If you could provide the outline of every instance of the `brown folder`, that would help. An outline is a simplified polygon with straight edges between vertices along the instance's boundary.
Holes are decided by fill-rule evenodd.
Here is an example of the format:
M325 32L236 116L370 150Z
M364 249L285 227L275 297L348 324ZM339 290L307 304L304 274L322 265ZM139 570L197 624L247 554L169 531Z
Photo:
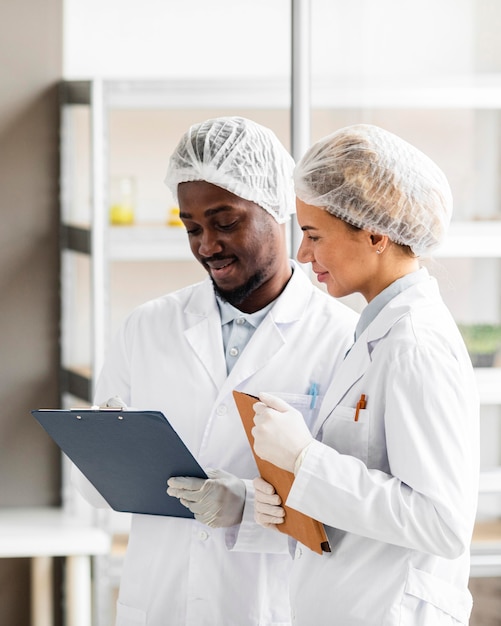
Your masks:
M260 458L254 453L254 439L251 432L254 425L254 414L253 405L259 400L255 396L236 391L232 392L255 458L261 477L274 486L275 490L280 496L286 513L284 523L277 525L277 529L291 536L317 553L330 552L330 548L323 524L304 514L285 505L286 500L294 480L293 474L276 466L271 463Z

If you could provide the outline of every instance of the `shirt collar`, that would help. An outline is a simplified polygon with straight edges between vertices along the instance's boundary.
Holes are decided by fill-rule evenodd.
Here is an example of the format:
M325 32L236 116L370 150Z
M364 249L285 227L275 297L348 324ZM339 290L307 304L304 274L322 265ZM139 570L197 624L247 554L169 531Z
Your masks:
M220 312L221 320L221 326L229 323L238 318L243 318L251 325L255 328L257 328L268 312L274 305L275 301L272 302L260 310L253 313L244 313L229 303L225 301L216 293L216 301Z
M426 268L422 268L414 272L409 273L393 282L376 296L365 308L362 312L355 330L355 341L389 302L403 291L412 286L427 279L428 275Z

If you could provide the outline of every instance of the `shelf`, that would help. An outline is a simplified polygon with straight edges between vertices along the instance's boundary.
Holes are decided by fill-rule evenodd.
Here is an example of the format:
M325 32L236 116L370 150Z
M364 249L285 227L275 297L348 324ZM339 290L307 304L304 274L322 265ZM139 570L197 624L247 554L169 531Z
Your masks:
M477 522L474 529L471 546L471 576L476 577L488 577L492 576L496 577L501 575L501 520L496 519L494 520Z
M129 533L115 533L112 537L111 549L111 553L115 556L124 557L125 555L129 539Z
M62 248L85 254L90 254L91 250L91 232L88 226L62 224L60 238L61 236L61 246Z
M62 103L72 105L89 105L92 97L93 84L102 83L104 103L110 108L149 109L184 109L225 108L290 109L290 78L281 76L261 78L207 79L174 79L162 80L108 79L101 81L66 81L61 85ZM311 103L314 109L448 109L501 109L501 74L485 74L475 76L452 76L408 84L403 81L389 81L359 78L356 83L348 78L312 77Z
M60 375L61 387L66 392L91 404L92 404L92 394L91 371L90 367L77 367L65 367L61 368Z
M167 261L180 260L194 260L189 245L186 230L180 227L175 228L160 224L154 225L120 226L110 228L109 254L112 261L140 260L163 260Z
M86 81L66 81L61 84L61 98L63 104L74 105L90 105L92 100L93 85L102 85L103 104L108 108L119 109L205 109L209 108L224 109L238 108L242 109L288 109L290 105L290 79L286 77L253 79L199 79L139 80L113 79Z
M475 368L475 374L478 387L481 405L490 405L501 404L501 368Z
M444 242L434 255L435 257L460 258L501 258L501 220L497 221L472 221L465 221L451 222L448 234Z
M108 241L107 250L109 261L139 261L155 260L160 261L193 260L185 228L178 227L174 228L161 224L140 225L112 226L108 229ZM64 224L62 228L62 237L63 247L78 253L90 254L92 242L89 226Z
M494 469L481 471L480 475L479 486L479 493L485 494L488 493L501 493L501 468L492 468ZM501 539L501 533L500 535L500 541Z
M334 79L318 78L312 81L312 107L317 108L365 109L363 108L382 109L501 109L501 74L484 74L474 76L446 76L420 82L416 81L407 84L404 80L399 82L380 79L376 82L368 78L358 78L356 83L348 79Z
M128 226L113 226L109 228L109 252L111 260L190 260L192 257L185 229L169 227L163 224L140 224ZM447 239L435 255L438 258L501 258L501 221L452 222ZM89 253L91 243L89 226L65 224L62 231L62 239L66 248L79 252Z
M501 550L501 519L494 519L486 521L478 521L476 522L473 534L472 543L480 548L489 545L497 546Z

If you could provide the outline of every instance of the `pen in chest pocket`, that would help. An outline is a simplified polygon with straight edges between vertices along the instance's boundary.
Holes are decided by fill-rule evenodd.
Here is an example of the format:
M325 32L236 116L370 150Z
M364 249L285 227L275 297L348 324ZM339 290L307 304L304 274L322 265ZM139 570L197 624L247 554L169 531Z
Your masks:
M355 414L354 421L358 421L359 417L359 413L361 409L365 409L367 405L366 396L365 394L361 394L360 398L356 405L356 409Z
M309 394L311 397L310 406L310 410L315 408L318 395L318 384L314 382L313 384L312 382L309 392L308 396Z

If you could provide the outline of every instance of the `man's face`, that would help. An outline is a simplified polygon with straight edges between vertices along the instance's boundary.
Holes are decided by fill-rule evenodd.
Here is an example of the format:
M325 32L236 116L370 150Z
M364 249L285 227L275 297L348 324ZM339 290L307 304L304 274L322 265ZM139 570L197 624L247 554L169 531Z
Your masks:
M178 190L180 216L187 229L191 249L193 254L209 273L217 291L223 298L244 312L251 312L261 308L273 300L283 288L290 275L290 268L285 279L284 269L288 264L283 225L279 225L267 212L255 203L243 199L228 191L204 181L180 183Z

